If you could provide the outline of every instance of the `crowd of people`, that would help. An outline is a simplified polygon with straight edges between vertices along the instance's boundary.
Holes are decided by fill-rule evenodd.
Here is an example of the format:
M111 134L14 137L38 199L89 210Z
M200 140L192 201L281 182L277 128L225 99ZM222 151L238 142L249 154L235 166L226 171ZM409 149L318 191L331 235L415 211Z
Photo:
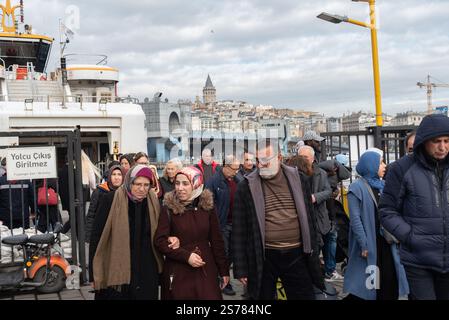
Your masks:
M313 300L318 292L326 292L332 282L342 282L345 299L355 300L440 299L449 299L449 117L431 115L424 118L417 130L406 137L405 148L408 154L386 167L381 149L371 148L362 153L353 173L347 156L342 154L322 162L321 149L323 138L313 131L306 132L297 147L297 155L283 159L277 140L265 139L258 141L254 153L247 150L241 155L227 154L222 161L215 160L210 149L204 149L198 165L184 167L177 158L167 162L161 177L144 152L121 155L118 161L112 162L102 177L103 182L93 187L92 180L100 173L83 171L83 184L88 186L90 203L86 218L86 239L89 243L89 279L96 292L95 299L180 299L189 300L222 299L222 295L236 295L230 280L231 275L244 286L244 298L254 300L271 300L277 298L277 285L280 280L288 300ZM20 182L29 192L22 195L3 175L0 179L0 221L20 227L30 213L22 208L31 208L32 185ZM349 216L344 274L337 262L337 244L342 233L336 217L343 212ZM356 177L347 190L348 213L343 208L342 181ZM44 220L58 220L57 213L42 209ZM21 208L11 207L21 214L10 214L9 195ZM37 224L45 233L45 224ZM46 187L53 187L49 180Z

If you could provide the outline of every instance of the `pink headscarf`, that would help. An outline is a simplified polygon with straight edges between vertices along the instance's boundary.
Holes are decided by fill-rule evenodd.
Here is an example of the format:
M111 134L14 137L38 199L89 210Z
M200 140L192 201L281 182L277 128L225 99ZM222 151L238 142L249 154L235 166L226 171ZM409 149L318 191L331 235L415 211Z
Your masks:
M128 171L125 177L124 183L128 196L132 201L136 202L140 201L134 197L131 192L131 186L135 179L139 177L144 177L148 178L151 184L151 188L154 187L154 176L151 170L148 166L144 165L136 165L131 168Z
M193 192L189 200L187 201L192 201L201 195L203 188L204 184L203 183L203 175L200 170L195 167L191 166L192 167L186 167L178 171L175 176L175 181L177 176L181 174L187 177L187 178L192 186L193 190Z

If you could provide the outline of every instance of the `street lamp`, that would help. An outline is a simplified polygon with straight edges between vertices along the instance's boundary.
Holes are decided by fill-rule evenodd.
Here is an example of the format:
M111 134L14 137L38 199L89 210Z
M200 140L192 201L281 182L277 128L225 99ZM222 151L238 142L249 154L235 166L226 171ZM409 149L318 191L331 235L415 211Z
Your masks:
M346 16L332 15L324 12L317 16L317 17L323 20L336 24L343 22L347 22L348 20L348 18Z
M357 20L351 19L345 16L333 15L323 12L316 17L329 22L337 24L343 22L349 23L364 27L370 29L371 33L372 60L373 62L374 85L375 93L376 115L376 124L379 128L383 125L382 110L380 83L379 63L378 52L377 32L376 25L375 4L375 0L351 0L357 2L365 2L369 4L370 8L370 24L365 23Z

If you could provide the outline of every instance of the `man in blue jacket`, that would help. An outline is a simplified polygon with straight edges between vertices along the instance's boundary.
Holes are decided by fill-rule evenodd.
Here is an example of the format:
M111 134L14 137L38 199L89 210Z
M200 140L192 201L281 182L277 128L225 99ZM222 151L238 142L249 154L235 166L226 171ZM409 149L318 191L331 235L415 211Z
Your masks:
M218 216L222 234L225 244L226 253L231 262L231 251L232 215L234 200L234 196L237 189L237 185L241 178L236 176L240 168L240 162L234 155L227 155L224 160L222 170L218 171L207 181L205 187L211 190L214 196L214 203ZM234 295L236 294L230 283L223 289L223 293L227 295Z
M381 223L383 227L397 238L400 242L400 253L401 261L405 268L410 288L410 298L422 300L449 300L449 118L442 115L428 115L422 121L417 130L412 154L407 155L389 166L385 188L379 203Z

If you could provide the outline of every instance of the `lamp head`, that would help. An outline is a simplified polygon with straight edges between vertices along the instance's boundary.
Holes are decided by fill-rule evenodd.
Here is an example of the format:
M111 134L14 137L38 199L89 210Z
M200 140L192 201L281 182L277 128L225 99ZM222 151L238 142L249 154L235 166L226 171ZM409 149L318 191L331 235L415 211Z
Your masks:
M343 22L345 22L349 19L346 16L334 15L327 13L323 12L317 16L317 18L330 22L336 24Z

